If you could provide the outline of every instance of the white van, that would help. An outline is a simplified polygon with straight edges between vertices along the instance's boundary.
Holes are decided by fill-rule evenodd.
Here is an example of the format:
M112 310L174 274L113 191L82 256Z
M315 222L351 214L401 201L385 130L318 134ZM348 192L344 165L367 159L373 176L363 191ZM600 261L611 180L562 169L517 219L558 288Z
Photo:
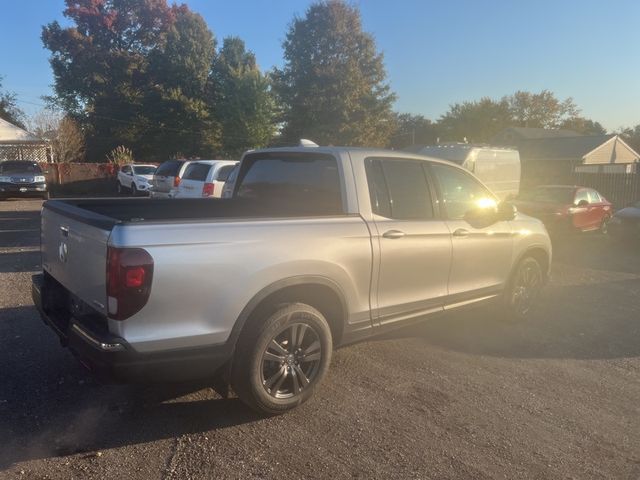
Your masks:
M519 192L521 169L520 159L518 150L504 148L460 143L444 143L439 145L423 146L407 149L416 153L431 157L448 160L458 164L472 172L484 183L502 200L517 196Z
M183 175L177 190L175 194L175 198L192 198L213 197L220 198L222 193L223 186L231 172L238 163L237 161L225 160L198 160L190 163L187 167Z

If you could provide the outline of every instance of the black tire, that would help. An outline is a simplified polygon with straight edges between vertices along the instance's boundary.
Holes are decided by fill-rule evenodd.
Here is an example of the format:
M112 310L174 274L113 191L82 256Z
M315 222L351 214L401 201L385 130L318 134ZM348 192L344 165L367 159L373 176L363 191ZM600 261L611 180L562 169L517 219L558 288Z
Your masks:
M544 284L544 276L541 265L538 260L531 256L527 256L520 261L513 271L499 306L500 310L499 313L503 320L514 322L518 322L523 321L529 318L535 309L537 300Z
M133 197L138 195L138 190L134 182L133 184L132 182L130 190Z
M602 221L601 225L599 229L599 233L606 235L608 234L608 224L610 220L610 217L606 216L605 216Z
M331 360L332 346L332 337L330 328L325 318L317 309L303 303L293 303L280 308L266 319L252 317L239 338L231 371L231 386L241 400L252 409L262 414L271 415L284 413L306 402L313 394L316 387L326 375Z
M117 194L120 195L124 194L124 188L120 182L118 180L116 190L117 188Z

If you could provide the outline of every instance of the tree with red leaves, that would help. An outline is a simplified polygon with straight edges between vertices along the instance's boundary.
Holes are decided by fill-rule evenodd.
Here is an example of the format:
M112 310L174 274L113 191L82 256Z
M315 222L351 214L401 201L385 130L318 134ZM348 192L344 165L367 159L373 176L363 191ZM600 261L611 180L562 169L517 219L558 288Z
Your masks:
M80 122L87 134L87 154L90 159L103 161L105 154L117 145L130 145L139 159L163 159L178 153L191 156L212 155L218 143L219 128L213 118L207 96L208 76L215 53L215 39L201 16L193 12L185 5L168 5L166 0L66 0L64 15L75 24L65 29L56 21L43 27L42 38L44 44L52 53L50 60L55 80L54 102Z

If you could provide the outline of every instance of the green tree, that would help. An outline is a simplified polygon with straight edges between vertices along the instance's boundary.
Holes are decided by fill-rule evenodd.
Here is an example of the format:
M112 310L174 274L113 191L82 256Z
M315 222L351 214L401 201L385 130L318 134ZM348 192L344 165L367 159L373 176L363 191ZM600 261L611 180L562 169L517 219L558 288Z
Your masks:
M12 92L4 91L2 87L3 76L0 75L0 118L24 129L24 113L17 105L17 99L16 94Z
M213 101L216 115L222 127L221 150L226 156L236 157L249 148L257 148L266 146L274 136L276 128L275 113L275 102L271 92L268 78L259 70L253 53L246 50L244 42L239 37L229 37L224 39L222 48L214 61L212 72Z
M513 124L508 102L504 98L498 101L485 97L477 101L467 101L451 105L448 111L439 119L438 123L442 141L465 141L475 143L487 143L494 135Z
M635 151L640 153L640 124L632 127L623 128L618 132L622 137Z
M579 116L574 117L563 121L559 126L560 128L570 130L586 135L604 135L608 132L599 122Z
M560 128L562 123L576 118L580 112L578 108L571 97L564 100L559 100L553 93L548 90L543 90L538 93L534 93L523 91L518 91L511 95L503 98L508 104L514 126L544 128Z
M274 86L283 108L283 139L290 141L305 137L324 144L365 145L382 146L387 144L394 127L392 105L395 97L387 83L382 54L377 52L373 37L363 31L359 11L340 0L330 0L312 4L307 10L304 18L294 18L283 44L285 64L283 68L274 70Z
M212 59L214 50L213 37L200 17L190 12L186 6L168 6L166 0L67 0L64 15L74 24L64 29L57 21L43 27L42 41L52 54L50 60L54 75L56 103L82 123L87 136L87 148L90 158L101 160L108 151L120 144L131 146L139 157L161 159L188 147L187 153L199 153L212 149L216 132L201 87Z
M390 139L389 146L394 149L402 149L412 145L428 145L437 143L439 136L439 130L438 125L421 115L414 115L407 113L396 114L395 123L396 127Z

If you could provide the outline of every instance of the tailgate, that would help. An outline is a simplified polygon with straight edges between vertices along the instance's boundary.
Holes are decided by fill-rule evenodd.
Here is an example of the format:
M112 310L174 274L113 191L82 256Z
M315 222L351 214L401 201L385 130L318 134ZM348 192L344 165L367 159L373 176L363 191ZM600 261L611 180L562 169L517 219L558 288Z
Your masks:
M107 244L111 229L107 226L88 223L78 215L69 215L64 212L51 210L46 205L42 212L41 225L41 245L43 270L47 272L72 293L88 304L102 313L106 313L106 272Z
M164 176L159 176L155 175L153 178L153 187L154 191L168 193L173 186L174 181L174 177Z

